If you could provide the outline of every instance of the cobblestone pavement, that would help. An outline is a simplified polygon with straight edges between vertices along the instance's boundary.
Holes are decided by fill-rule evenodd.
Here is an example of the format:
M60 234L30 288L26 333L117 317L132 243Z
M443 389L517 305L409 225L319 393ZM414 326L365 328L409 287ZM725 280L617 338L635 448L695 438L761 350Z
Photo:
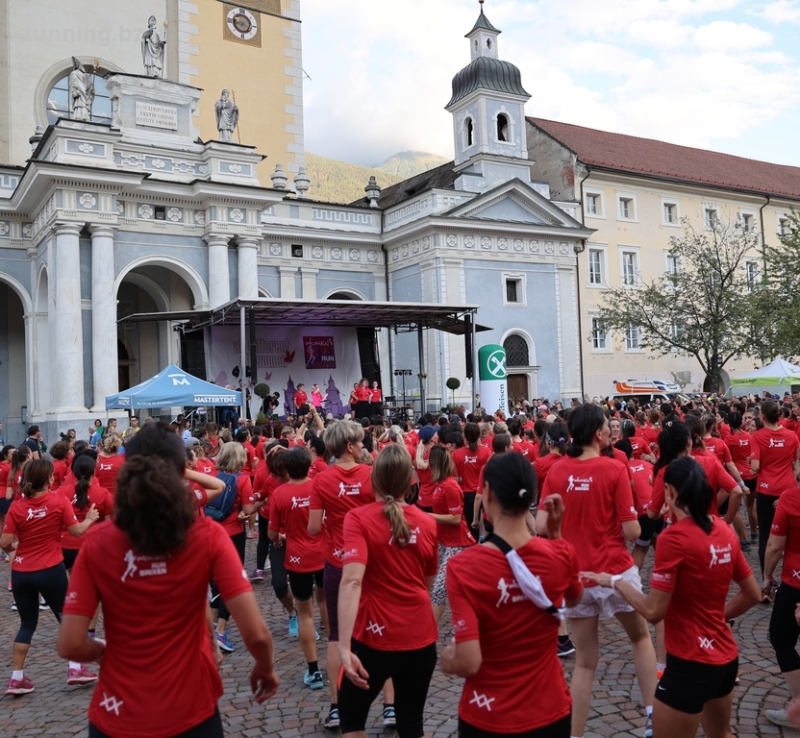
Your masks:
M327 712L328 689L312 692L302 684L305 667L298 640L288 637L286 616L276 601L267 580L254 586L276 644L276 667L282 681L278 694L265 705L256 705L251 699L248 682L250 660L232 624L231 637L237 650L226 657L222 669L225 693L219 704L227 735L248 737L266 735L290 738L325 734L320 722ZM92 687L66 687L67 665L55 655L56 623L50 612L43 612L26 666L26 673L36 685L36 692L22 697L0 699L0 734L5 738L24 736L86 736L86 713ZM740 649L740 684L737 688L731 729L740 738L763 736L799 736L797 731L777 728L766 721L764 709L782 707L789 696L778 670L767 636L769 609L759 604L734 625ZM615 736L626 738L642 735L644 719L628 644L614 620L601 624L601 654L586 737ZM446 738L457 733L457 709L462 680L448 678L437 668L429 693L425 729L436 738ZM19 624L17 613L10 611L11 594L3 589L0 598L0 676L5 681L10 673L11 644ZM384 735L380 714L380 705L376 703L371 714L370 736ZM254 569L255 541L248 541L246 567ZM326 641L323 632L319 647L319 661L323 665ZM8 566L0 563L0 582L7 583ZM440 631L446 635L451 631L446 614ZM563 660L568 679L573 657ZM755 549L748 555L755 569L758 565ZM649 579L650 554L643 579Z

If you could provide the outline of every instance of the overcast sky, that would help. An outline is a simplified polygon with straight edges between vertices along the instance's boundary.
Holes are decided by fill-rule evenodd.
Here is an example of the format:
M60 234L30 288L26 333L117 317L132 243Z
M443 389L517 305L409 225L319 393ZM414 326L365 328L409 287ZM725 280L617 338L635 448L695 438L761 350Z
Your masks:
M500 31L499 54L521 68L523 84L532 96L525 113L551 119L800 166L800 0L487 0L484 13ZM443 109L450 98L452 77L470 61L467 34L479 14L478 1L469 0L307 0L302 3L303 65L308 77L304 84L306 149L310 152L367 165L376 165L398 151L415 150L453 157L451 116Z

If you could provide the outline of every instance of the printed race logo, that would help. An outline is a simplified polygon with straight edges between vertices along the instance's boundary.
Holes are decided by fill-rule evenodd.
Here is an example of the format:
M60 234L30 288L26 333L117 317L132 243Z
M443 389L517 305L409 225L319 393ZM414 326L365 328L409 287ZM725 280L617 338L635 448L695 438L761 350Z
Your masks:
M167 564L166 560L153 557L143 556L136 556L133 550L128 550L123 558L126 564L126 568L121 578L122 583L138 574L139 578L143 577L158 576L167 574ZM146 566L140 566L143 562Z
M573 475L568 476L568 485L565 492L589 492L594 477L583 478Z
M109 696L103 693L103 699L98 705L103 708L109 713L114 712L115 716L119 716L119 709L124 705L124 701L119 700L114 696Z
M47 511L47 505L39 509L28 508L26 521L30 521L36 519L42 519L46 517Z
M468 704L475 704L478 708L485 709L491 712L492 710L491 706L492 702L494 702L496 698L489 698L484 694L479 694L477 691L473 690L473 697Z
M361 482L353 484L347 484L341 481L339 485L339 490L338 497L348 496L359 495L361 491Z
M374 623L370 620L366 630L370 632L375 635L383 636L383 631L386 626L384 625L379 625Z
M701 649L712 651L714 650L714 645L713 647L714 639L709 638L705 637L698 636L699 645Z
M713 544L709 546L711 558L709 566L711 568L716 565L720 565L729 564L732 559L732 548L731 543L724 547L715 547Z

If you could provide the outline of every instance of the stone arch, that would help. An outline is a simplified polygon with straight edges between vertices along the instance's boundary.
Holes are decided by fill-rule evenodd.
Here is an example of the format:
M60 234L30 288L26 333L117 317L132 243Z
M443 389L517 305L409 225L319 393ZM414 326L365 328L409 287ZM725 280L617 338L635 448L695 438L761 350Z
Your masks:
M523 353L523 360L527 358L527 363L523 364L517 362L512 365L507 355L508 387L509 400L516 401L524 399L531 400L538 396L538 367L536 363L536 357L535 344L530 334L518 327L504 332L500 342L505 348L509 339L523 340L526 351Z
M170 299L162 287L149 277L132 271L125 275L124 281L129 282L143 289L153 300L159 312L168 312L171 308Z
M192 293L195 310L207 309L209 305L209 298L207 286L198 272L186 263L168 256L145 256L130 262L122 268L115 279L114 290L116 295L123 280L128 279L133 270L147 266L161 266L177 274L183 278Z
M501 143L512 144L516 144L516 122L513 115L507 110L504 105L493 115L493 127L496 141Z
M0 281L10 287L19 298L23 306L25 317L33 313L33 301L29 292L18 280L4 272L0 272Z
M527 345L528 353L528 364L518 366L536 366L536 350L535 343L531 335L525 330L518 328L508 330L504 333L500 341L501 345L505 345L505 343L510 337L515 336L521 337Z
M340 299L351 300L366 301L367 297L353 288L345 287L340 287L329 291L322 299ZM337 296L341 294L341 298Z
M59 61L50 66L41 76L34 91L33 100L35 125L47 128L48 124L47 111L48 94L52 88L64 75L69 74L73 67L71 57ZM117 65L105 59L98 59L99 65L95 72L100 76L109 73L124 73L123 69ZM94 57L82 56L75 56L82 64L94 67Z
M42 263L38 271L35 298L34 308L37 313L43 313L48 311L49 301L49 276L46 264Z
M259 285L258 288L258 296L262 298L270 298L270 300L273 296L264 288Z

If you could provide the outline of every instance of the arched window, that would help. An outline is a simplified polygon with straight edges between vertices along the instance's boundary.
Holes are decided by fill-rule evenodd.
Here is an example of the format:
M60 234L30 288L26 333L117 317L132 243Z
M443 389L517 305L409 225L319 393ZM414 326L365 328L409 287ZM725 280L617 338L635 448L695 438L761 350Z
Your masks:
M507 364L508 367L521 367L530 366L529 346L523 337L518 335L511 335L504 341L503 346L506 352Z
M471 147L474 143L474 126L473 122L471 118L467 118L465 121L465 133L466 147Z
M69 74L65 74L49 91L47 101L47 112L48 124L53 124L60 118L71 118L71 111L68 84ZM111 101L103 78L93 73L95 95L92 110L92 123L110 124L112 119L112 110Z
M510 141L509 121L507 115L500 113L497 117L497 141L506 142Z

